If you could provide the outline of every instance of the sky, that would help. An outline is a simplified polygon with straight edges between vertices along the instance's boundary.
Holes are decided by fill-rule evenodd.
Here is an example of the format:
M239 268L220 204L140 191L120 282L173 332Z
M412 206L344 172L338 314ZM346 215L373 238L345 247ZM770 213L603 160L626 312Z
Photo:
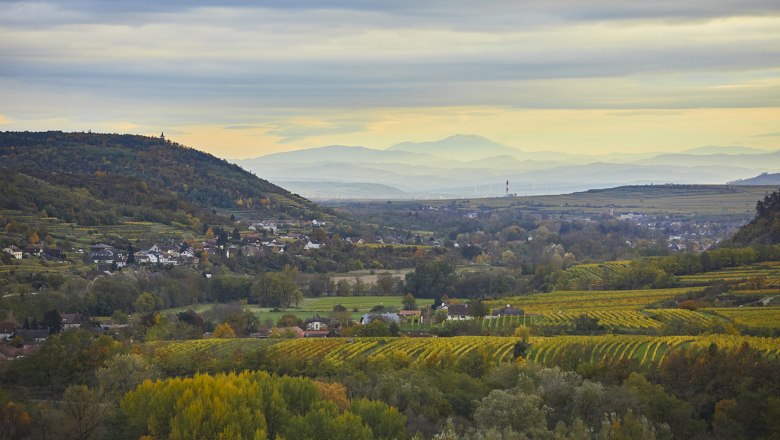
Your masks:
M780 150L780 3L776 0L660 0L649 2L618 0L374 0L286 0L264 1L222 0L110 0L0 1L0 131L51 130L157 134L225 158L240 159L295 149L337 144L384 148L402 141L432 141L459 133L477 134L524 151L550 150L577 153L676 151L708 145L736 145Z

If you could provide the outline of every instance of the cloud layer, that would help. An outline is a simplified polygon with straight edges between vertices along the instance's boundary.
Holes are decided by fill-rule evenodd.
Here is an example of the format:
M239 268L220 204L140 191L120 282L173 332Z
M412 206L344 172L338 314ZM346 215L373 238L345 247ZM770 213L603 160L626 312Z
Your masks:
M780 101L780 5L776 1L630 2L619 0L566 1L468 1L464 0L328 1L111 1L67 0L35 2L0 1L0 110L2 129L91 127L156 131L160 126L187 133L189 127L220 127L234 142L279 149L286 143L315 143L350 133L366 132L371 125L391 123L405 109L459 109L467 108L620 110L719 109L777 108ZM772 130L756 126L751 135Z

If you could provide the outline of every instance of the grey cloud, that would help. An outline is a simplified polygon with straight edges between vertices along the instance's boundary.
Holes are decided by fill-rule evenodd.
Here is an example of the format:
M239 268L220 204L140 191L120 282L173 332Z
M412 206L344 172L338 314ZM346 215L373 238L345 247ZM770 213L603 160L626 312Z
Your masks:
M603 26L630 27L633 19L695 20L736 15L777 15L780 4L774 1L715 0L707 2L598 0L583 2L557 0L549 1L347 1L282 0L261 2L192 0L171 2L68 0L53 2L0 2L0 77L13 86L0 86L7 107L28 108L35 105L30 96L42 97L41 102L60 100L65 106L74 97L87 103L79 111L93 107L120 117L133 109L178 107L179 115L157 114L142 117L186 118L208 114L211 121L237 130L269 119L263 113L278 113L291 108L361 108L466 105L501 105L528 108L671 108L753 106L776 107L780 91L761 80L780 78L778 33L772 29L733 39L696 35L669 40L653 34L640 41L624 42L605 39L589 42L586 35L565 33L585 21L626 20ZM338 121L331 126L274 132L289 141L314 134L347 133L361 129ZM217 109L252 113L254 117L222 120ZM756 82L753 88L717 89L713 86ZM425 41L430 32L439 40Z
M362 131L366 128L364 124L357 123L351 121L349 122L342 122L320 127L308 127L299 125L268 130L265 133L269 135L281 137L280 143L288 144L296 142L309 137L328 135L354 133Z
M476 2L472 0L392 0L374 1L352 0L276 0L259 2L247 0L183 0L163 1L141 0L63 0L55 2L30 2L1 0L0 5L5 11L6 18L0 18L0 22L9 25L21 23L31 25L51 23L120 22L139 24L153 20L155 15L176 14L201 8L244 9L264 9L300 13L306 11L351 11L361 13L361 22L369 16L379 17L386 27L407 26L411 27L430 26L465 29L496 30L535 26L539 24L554 21L665 20L696 20L735 16L763 16L780 14L780 6L776 0L720 0L703 2L671 0L645 2L618 0L589 0L585 1L555 0L516 1L508 0L488 0ZM8 11L18 11L9 17Z
M768 133L751 136L754 137L780 137L780 132L770 132L772 133Z
M258 128L257 126L251 125L234 125L232 126L227 126L223 127L224 129L229 130L248 130Z

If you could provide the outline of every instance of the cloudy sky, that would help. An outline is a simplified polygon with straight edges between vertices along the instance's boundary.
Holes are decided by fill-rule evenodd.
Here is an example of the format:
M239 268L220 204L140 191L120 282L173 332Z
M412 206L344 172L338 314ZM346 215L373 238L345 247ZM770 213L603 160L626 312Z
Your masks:
M675 151L707 145L740 145L771 149L780 149L780 3L776 0L661 0L650 2L618 0L375 0L287 0L265 1L215 0L110 0L0 1L0 130L59 130L159 134L222 157L245 158L291 149L336 144L384 148L397 142L434 140L458 133L474 133L523 150L557 150L570 152Z

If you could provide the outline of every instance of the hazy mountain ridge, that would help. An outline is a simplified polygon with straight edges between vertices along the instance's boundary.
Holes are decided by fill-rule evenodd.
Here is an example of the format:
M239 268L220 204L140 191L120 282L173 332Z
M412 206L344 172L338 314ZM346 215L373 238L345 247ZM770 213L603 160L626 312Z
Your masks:
M614 153L597 156L549 152L526 152L499 144L483 137L474 135L457 135L434 142L406 142L394 145L385 150L374 150L363 147L330 146L275 154L236 162L242 166L277 182L299 181L381 185L392 187L411 198L460 197L491 197L504 195L506 180L510 181L509 193L527 195L577 191L618 185L675 183L682 184L719 184L768 171L780 171L780 151L773 152L746 147L732 146L724 147L710 146L690 149L680 153ZM383 198L378 194L361 192L367 198Z
M465 161L476 160L486 157L507 155L516 157L523 152L514 148L505 146L478 135L465 135L459 134L438 141L426 142L403 142L390 147L385 151L400 151L430 154L435 156L452 158L456 160Z
M780 185L780 173L763 173L759 175L751 178L741 179L729 182L729 184L738 185L753 185L757 186L770 185Z

